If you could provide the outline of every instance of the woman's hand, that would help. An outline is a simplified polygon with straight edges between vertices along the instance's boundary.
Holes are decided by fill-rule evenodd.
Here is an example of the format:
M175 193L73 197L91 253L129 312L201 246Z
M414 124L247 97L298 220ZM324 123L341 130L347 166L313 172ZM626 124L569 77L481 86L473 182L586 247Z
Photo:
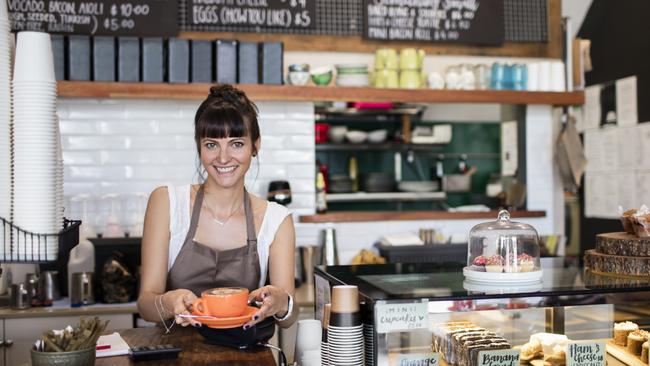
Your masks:
M276 286L268 285L254 291L249 294L249 302L258 301L262 301L262 306L253 316L252 320L244 325L245 330L256 324L266 318L275 315L280 318L285 316L288 310L289 294L283 289Z
M163 293L161 300L164 310L174 316L176 323L182 326L192 325L196 327L201 326L201 323L193 319L180 317L179 314L190 315L192 310L191 307L193 303L197 298L193 292L185 289L180 289Z

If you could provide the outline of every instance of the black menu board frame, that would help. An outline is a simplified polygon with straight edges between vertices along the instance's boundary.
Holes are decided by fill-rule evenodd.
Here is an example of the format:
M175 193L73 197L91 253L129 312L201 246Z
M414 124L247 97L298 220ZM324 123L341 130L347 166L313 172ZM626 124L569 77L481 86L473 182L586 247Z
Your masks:
M503 44L505 37L504 0L363 0L363 38L371 40L440 43L455 43L488 46L497 46Z
M187 25L193 26L211 27L215 29L231 27L243 27L258 31L269 29L297 30L312 29L316 28L316 0L185 0L185 10Z
M58 34L104 35L121 36L174 36L178 34L178 0L7 0L9 15L9 19L12 31L37 31Z

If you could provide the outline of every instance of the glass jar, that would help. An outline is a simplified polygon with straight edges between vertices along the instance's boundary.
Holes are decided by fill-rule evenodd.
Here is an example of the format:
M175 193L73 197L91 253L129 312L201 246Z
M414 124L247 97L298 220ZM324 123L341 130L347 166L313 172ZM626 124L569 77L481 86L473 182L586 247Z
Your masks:
M487 274L487 277L494 277L493 273L498 277L518 279L523 279L529 281L541 281L540 252L538 233L534 228L527 224L510 221L509 211L501 210L496 221L479 224L473 227L469 233L468 246L468 258L466 272L470 271L480 279L482 274ZM511 274L523 274L530 273L532 275L516 276L507 276Z
M462 86L461 81L460 66L454 65L447 68L445 72L445 84L446 88L454 90L461 89Z
M481 90L485 90L490 88L490 81L491 77L490 72L490 66L483 64L475 65L474 69L476 84L476 89Z

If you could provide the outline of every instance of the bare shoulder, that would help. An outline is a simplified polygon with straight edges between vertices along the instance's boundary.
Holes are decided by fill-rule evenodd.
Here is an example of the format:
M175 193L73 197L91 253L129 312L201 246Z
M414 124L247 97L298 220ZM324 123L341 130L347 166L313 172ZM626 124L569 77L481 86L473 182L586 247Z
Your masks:
M251 204L253 209L253 211L256 216L260 215L264 215L265 212L268 204L267 200L257 196L249 192L249 196L251 200Z
M153 203L159 203L168 202L168 190L167 186L160 186L156 188L151 192L149 200L150 204Z

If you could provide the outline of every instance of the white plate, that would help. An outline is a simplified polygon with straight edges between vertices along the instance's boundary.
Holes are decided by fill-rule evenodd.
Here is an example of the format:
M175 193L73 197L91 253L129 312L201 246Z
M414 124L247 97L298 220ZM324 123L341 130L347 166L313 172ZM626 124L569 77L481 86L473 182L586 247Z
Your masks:
M462 269L466 280L479 284L486 284L491 285L500 284L525 285L541 283L542 279L542 270L527 272L498 273L494 272L481 272L472 270L466 267Z

